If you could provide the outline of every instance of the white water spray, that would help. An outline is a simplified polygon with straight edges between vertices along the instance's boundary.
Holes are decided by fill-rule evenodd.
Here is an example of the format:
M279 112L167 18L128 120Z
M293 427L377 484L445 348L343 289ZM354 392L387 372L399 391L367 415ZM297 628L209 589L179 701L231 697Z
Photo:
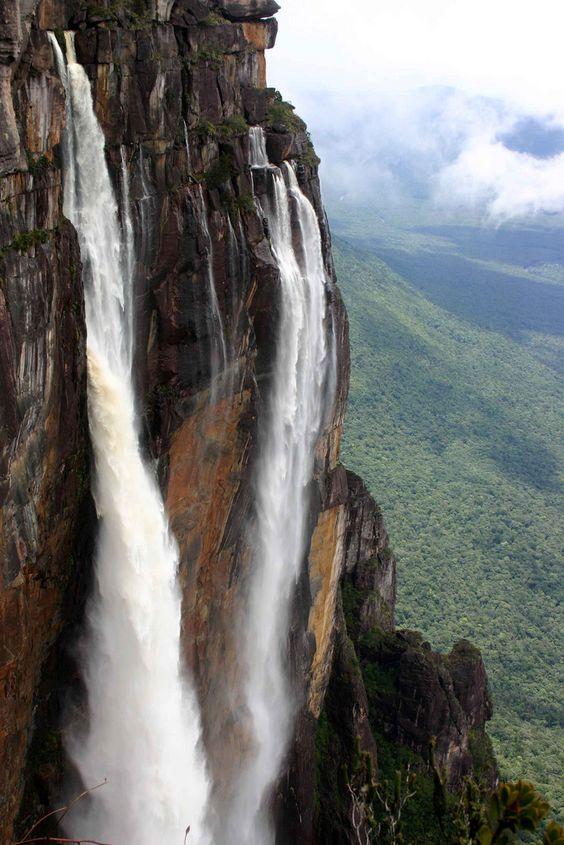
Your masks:
M266 144L264 132L261 127L255 126L249 129L250 164L251 168L269 168L269 163L266 148Z
M312 480L315 450L323 422L331 362L327 341L326 278L318 222L313 208L300 189L293 169L286 163L281 170L269 166L261 130L251 130L252 167L266 166L272 170L272 183L266 197L261 197L261 210L268 223L272 249L279 267L281 312L270 401L262 437L262 450L257 479L257 524L248 617L245 621L246 698L252 721L255 745L241 775L227 839L245 845L269 845L275 840L267 804L287 751L296 706L288 676L288 631L290 607L307 545L308 486Z
M177 581L177 551L169 532L160 492L140 453L131 371L131 346L127 337L130 304L126 225L125 245L104 153L104 137L94 113L89 80L74 56L72 36L67 34L67 67L54 35L50 38L67 96L67 131L65 143L65 210L77 229L84 268L87 330L89 420L96 464L94 493L100 524L96 562L96 590L89 608L89 631L84 653L89 719L87 735L71 735L67 748L86 786L108 779L108 784L95 792L68 817L69 834L124 845L182 845L187 825L191 825L190 842L199 845L209 842L202 825L208 796L207 776L199 750L200 728L195 696L183 680L180 664L181 601Z

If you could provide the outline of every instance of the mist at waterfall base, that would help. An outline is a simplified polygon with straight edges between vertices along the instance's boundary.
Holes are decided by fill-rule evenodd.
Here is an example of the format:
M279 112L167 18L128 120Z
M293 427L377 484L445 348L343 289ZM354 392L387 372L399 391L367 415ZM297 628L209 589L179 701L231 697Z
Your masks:
M243 642L246 673L245 692L255 746L243 765L223 842L244 845L268 845L275 841L268 801L288 748L297 703L288 674L289 617L292 600L307 544L308 486L313 475L315 450L328 404L332 404L332 359L328 342L326 291L328 282L324 267L318 219L310 203L300 189L293 168L286 162L280 170L269 165L262 129L254 127L250 130L251 168L268 171L269 189L257 202L268 227L272 250L280 272L280 317L272 382L261 430L261 455L256 477L256 527L252 538L253 556L250 591Z
M67 98L67 133L65 141L65 213L77 228L84 270L87 336L89 420L95 460L94 498L100 522L95 565L95 590L88 609L88 631L82 647L82 662L88 698L88 727L84 733L72 730L67 737L67 750L86 787L108 780L72 811L65 826L70 836L90 837L124 845L178 845L190 824L193 843L208 843L203 822L208 798L208 780L200 749L200 723L194 693L180 671L180 595L176 580L178 561L156 482L141 456L131 372L132 326L128 241L129 220L122 230L104 153L105 140L94 113L89 79L74 57L72 36L67 34L67 66L55 37L50 37Z

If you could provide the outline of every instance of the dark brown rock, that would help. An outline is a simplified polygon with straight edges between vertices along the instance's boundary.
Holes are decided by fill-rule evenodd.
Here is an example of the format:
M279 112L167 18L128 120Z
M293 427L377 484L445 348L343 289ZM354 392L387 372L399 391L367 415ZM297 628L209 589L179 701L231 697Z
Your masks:
M460 640L455 644L445 660L452 678L456 696L468 719L469 723L472 727L483 727L493 714L492 704L489 695L486 671L480 652L474 645L466 640Z
M275 0L215 0L215 6L229 19L234 21L249 20L258 20L262 18L267 18L275 14L281 8Z
M210 10L208 6L201 0L176 0L173 4L169 21L176 26L191 26L203 21L208 17Z
M394 556L390 549L381 511L368 492L362 480L353 473L347 472L349 517L346 542L345 581L354 591L356 635L368 631L375 626L387 630L393 629L396 594L396 565Z
M80 604L68 605L70 594L75 592L85 561L80 550L84 550L88 524L84 515L89 493L89 458L86 413L85 336L79 254L74 230L66 221L50 232L45 242L21 251L9 247L0 261L0 363L5 389L0 414L0 562L2 578L0 594L0 841L10 841L11 826L23 792L26 755L51 690L40 685L47 664L51 661L59 639ZM55 203L61 187L52 187ZM36 223L43 221L38 204Z
M359 841L350 824L351 804L343 770L354 771L358 754L369 754L375 772L377 768L377 749L369 722L369 707L360 667L353 644L348 636L341 608L336 623L336 640L333 669L324 703L324 709L316 732L314 757L317 763L314 779L316 802L312 800L310 805L315 807L313 831L308 830L304 841L326 843L330 845L352 845Z
M489 698L482 661L477 649L473 649L471 666L455 657L457 682L451 672L451 656L444 657L434 652L418 633L409 631L387 632L375 628L366 636L361 636L357 645L361 665L367 669L370 682L368 689L371 723L390 740L407 746L427 760L431 739L436 741L435 754L436 762L444 770L447 782L452 788L460 785L464 777L474 772L471 747L472 731L484 731L486 720L491 717ZM469 685L478 678L480 682L469 699ZM458 645L453 651L458 652Z

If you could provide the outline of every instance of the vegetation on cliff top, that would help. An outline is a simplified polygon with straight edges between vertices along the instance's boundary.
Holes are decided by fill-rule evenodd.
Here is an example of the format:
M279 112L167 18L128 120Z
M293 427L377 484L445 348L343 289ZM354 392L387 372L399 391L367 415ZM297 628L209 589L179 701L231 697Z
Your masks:
M564 841L564 829L554 820L547 821L543 830L539 831L549 812L549 806L532 783L526 781L502 782L494 790L485 790L472 780L467 779L459 795L455 796L445 790L441 774L434 762L432 743L430 750L431 809L426 810L419 804L418 775L407 766L404 770L397 769L389 780L374 773L370 754L361 751L357 741L352 765L345 768L343 775L344 792L349 796L349 817L359 845L423 845L430 842L439 845L508 845L522 841L522 834L540 833L544 845L562 845ZM532 837L527 841L540 841Z
M302 119L296 114L294 105L284 100L280 92L274 90L267 112L267 125L277 131L290 132L295 133L306 129L306 125Z

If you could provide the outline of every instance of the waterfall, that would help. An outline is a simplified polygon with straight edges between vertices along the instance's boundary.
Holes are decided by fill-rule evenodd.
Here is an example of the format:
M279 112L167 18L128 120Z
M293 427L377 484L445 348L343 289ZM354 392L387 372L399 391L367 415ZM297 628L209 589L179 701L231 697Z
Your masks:
M211 309L211 319L208 326L210 335L211 353L211 373L210 377L211 385L210 394L212 405L215 401L219 390L221 380L228 362L227 346L221 313L217 295L215 278L213 241L210 234L207 209L201 185L198 185L198 198L203 231L205 237L207 261L207 278Z
M181 602L177 581L178 553L169 532L161 494L140 450L127 330L131 306L127 227L120 229L117 205L105 158L103 133L94 114L90 84L83 68L76 62L71 34L67 34L67 65L54 35L50 38L67 96L67 130L65 140L65 211L77 229L84 271L87 335L89 420L96 467L93 493L100 522L95 564L95 591L88 608L88 631L83 647L82 659L88 700L88 725L85 735L72 728L66 747L86 787L109 780L68 815L68 836L95 839L121 845L181 845L188 824L191 828L189 842L198 845L210 842L202 825L208 797L207 773L199 750L200 726L195 696L182 674L180 654ZM124 200L129 187L123 182Z
M269 167L270 190L260 199L262 214L267 220L272 249L280 272L280 314L273 377L266 416L261 435L261 453L256 482L256 530L248 612L245 622L246 703L250 714L255 746L243 768L231 820L231 836L241 845L269 845L275 840L267 806L290 741L296 706L288 673L288 634L291 603L307 547L308 488L313 476L315 450L324 418L332 359L327 338L326 278L318 221L313 208L300 189L292 166L284 164L282 170L269 166L261 130L251 130L252 167Z
M191 171L191 158L188 128L185 120L183 120L184 139L188 170Z
M127 353L130 361L133 361L135 321L133 294L133 288L135 265L134 231L130 213L130 196L129 175L126 160L125 150L121 146L121 215L122 239L124 244L122 262L122 273L125 280L124 290L125 296L125 310Z
M261 127L255 126L249 128L250 156L250 166L253 168L264 168L269 167L269 164L266 149L265 135Z
M243 286L247 284L251 274L249 256L241 217L239 214L236 234L229 216L227 216L229 273L230 278L233 340L232 346L236 345L238 337L240 313L244 305L244 299L239 295L238 281L242 282Z
M140 236L139 241L138 258L142 263L145 268L149 262L153 244L155 203L154 195L146 171L146 162L143 150L143 146L139 142L139 152L137 164L141 189L141 195L137 202L139 217Z

